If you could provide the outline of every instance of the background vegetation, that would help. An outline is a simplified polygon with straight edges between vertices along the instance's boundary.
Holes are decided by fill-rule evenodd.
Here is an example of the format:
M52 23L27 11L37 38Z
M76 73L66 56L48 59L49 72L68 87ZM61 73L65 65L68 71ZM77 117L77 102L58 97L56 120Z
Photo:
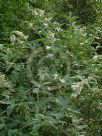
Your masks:
M0 0L0 136L63 136L101 136L102 132L102 60L102 2L93 0L43 0L20 0L16 1L6 0Z

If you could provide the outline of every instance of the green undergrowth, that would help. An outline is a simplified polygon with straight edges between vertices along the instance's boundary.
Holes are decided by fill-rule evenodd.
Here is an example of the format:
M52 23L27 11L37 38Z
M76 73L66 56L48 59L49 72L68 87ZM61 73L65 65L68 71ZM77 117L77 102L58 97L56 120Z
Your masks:
M67 28L65 29L62 28L63 24L58 22L54 20L55 13L47 13L40 9L33 9L28 7L28 13L31 14L31 19L21 21L21 26L23 27L19 31L15 29L10 33L9 37L10 43L0 44L0 110L0 136L63 136L101 136L102 132L101 124L102 118L102 55L98 55L95 51L91 45L95 37L98 32L99 28L95 29L94 32L87 33L87 28L84 26L76 25L76 18L70 13L67 17L65 14L64 18L66 19Z

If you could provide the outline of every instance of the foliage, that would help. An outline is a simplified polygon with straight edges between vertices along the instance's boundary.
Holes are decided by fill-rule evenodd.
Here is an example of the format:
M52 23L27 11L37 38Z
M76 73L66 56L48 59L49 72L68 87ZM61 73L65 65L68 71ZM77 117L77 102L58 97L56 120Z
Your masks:
M78 19L79 23L86 25L96 23L94 22L98 19L96 19L99 14L99 10L102 10L101 8L102 6L101 7L102 2L99 0L100 1L92 0L88 1L90 0L35 0L37 1L33 0L28 0L30 4L34 7L41 8L47 11L54 12L56 12L58 15L58 17L63 15L64 14L68 15L70 13L68 12L73 12L74 15L79 17Z
M13 22L8 22L2 23L2 31L5 35L4 29L4 25L6 26L7 38L9 34L9 42L4 42L5 36L1 38L0 51L0 120L0 135L3 136L60 136L97 136L101 135L102 131L101 124L102 114L102 84L101 86L102 78L102 55L97 54L95 49L91 45L99 32L101 33L101 27L97 27L100 21L97 19L96 23L91 26L90 25L86 26L78 25L76 16L73 16L73 12L69 12L69 14L63 14L61 10L61 19L64 18L65 22L60 20L60 21L56 19L57 11L49 12L51 8L47 9L48 2L43 6L41 1L35 1L35 6L33 7L24 1L24 5L17 11L17 15L19 22L20 21L19 25L9 28ZM2 15L7 15L6 19L16 19L13 17L8 15L8 9ZM20 18L21 13L22 15L21 9L27 12L26 16ZM10 3L12 9L10 12L12 16L12 12L17 5L13 5ZM54 7L55 1L52 1ZM44 7L46 10L42 10Z
M26 1L27 0L18 0L16 4L16 1L14 0L15 1L5 0L0 0L0 37L1 43L8 43L9 41L9 36L11 31L15 29L21 30L22 27L21 22L26 20L30 18L31 18L31 17L27 10L28 4Z

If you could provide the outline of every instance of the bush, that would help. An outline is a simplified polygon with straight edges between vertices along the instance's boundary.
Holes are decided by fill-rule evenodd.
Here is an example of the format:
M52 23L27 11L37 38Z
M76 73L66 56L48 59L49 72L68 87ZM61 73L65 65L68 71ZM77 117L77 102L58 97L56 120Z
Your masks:
M53 19L55 15L54 13L47 13L40 9L34 9L30 8L29 10L32 14L33 18L26 20L22 24L22 31L15 30L10 33L10 43L6 44L2 44L0 47L1 71L0 76L0 89L1 93L0 98L0 112L1 110L0 119L0 134L3 136L13 136L11 135L20 136L62 136L71 136L69 135L77 136L82 135L97 136L101 135L101 116L102 108L101 99L102 97L101 92L102 88L101 84L102 76L102 60L101 62L102 56L100 55L96 55L95 51L90 45L93 40L93 35L88 36L86 29L87 28L76 25L75 20L76 17L73 17L70 13L69 16L64 16L66 20L67 24L67 28L62 30L61 26L64 24L59 23Z
M101 92L102 88L101 83L102 70L101 61L102 56L95 55L94 50L89 46L92 41L92 37L87 37L86 27L81 27L75 24L75 18L71 14L67 17L66 15L66 20L68 20L68 27L65 31L61 28L59 23L55 21L52 22L54 14L47 14L43 11L39 9L31 10L32 15L33 14L35 19L29 22L29 20L22 24L23 28L22 27L22 32L15 30L11 32L10 38L11 44L6 44L1 46L0 51L1 61L2 67L0 75L0 89L1 93L0 98L1 99L0 104L1 115L0 120L0 127L1 131L0 134L6 136L6 135L10 136L15 135L21 136L26 135L37 136L44 135L42 136L54 135L58 136L62 135L67 136L73 135L77 136L82 135L101 135L101 124L100 126L101 118ZM30 38L32 34L34 37Z

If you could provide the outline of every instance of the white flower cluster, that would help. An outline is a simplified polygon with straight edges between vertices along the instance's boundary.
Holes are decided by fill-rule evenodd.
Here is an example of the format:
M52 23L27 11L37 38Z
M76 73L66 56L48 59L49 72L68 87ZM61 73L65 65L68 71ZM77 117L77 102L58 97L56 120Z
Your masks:
M100 59L102 59L102 55L94 55L92 58L92 60L96 61Z
M19 41L21 43L25 40L27 40L28 36L26 36L22 33L24 32L17 31L13 31L10 37L10 41L13 45L16 41Z
M0 74L0 88L5 87L10 87L10 85L5 78L5 75L1 73Z
M50 23L52 19L53 18L45 18L45 20L43 20L47 23Z
M75 34L77 34L83 36L87 36L86 29L86 27L75 26L75 32L74 30Z
M32 15L39 17L43 16L45 13L45 11L40 9L36 9L32 10Z
M10 37L10 41L11 43L15 43L16 39L16 37L13 33Z
M86 80L85 77L80 77L79 75L79 77L82 81L77 83L73 83L73 85L71 85L72 90L73 88L74 94L72 94L72 96L76 96L80 94L83 89L84 85L88 87L89 89L90 87L90 83L93 84L91 83L96 84L97 84L97 80L93 77L89 76Z
M71 87L75 93L80 94L83 88L83 84L80 82L76 84L73 84Z
M49 25L49 23L51 23L52 18L45 18L43 24L46 29Z
M50 46L46 46L46 50L52 50L52 47Z
M13 31L14 34L19 37L23 39L27 39L27 36L24 35L23 32L17 31Z
M50 43L54 43L56 41L55 34L56 33L54 33L50 31L49 30L47 37L47 38L49 42Z

